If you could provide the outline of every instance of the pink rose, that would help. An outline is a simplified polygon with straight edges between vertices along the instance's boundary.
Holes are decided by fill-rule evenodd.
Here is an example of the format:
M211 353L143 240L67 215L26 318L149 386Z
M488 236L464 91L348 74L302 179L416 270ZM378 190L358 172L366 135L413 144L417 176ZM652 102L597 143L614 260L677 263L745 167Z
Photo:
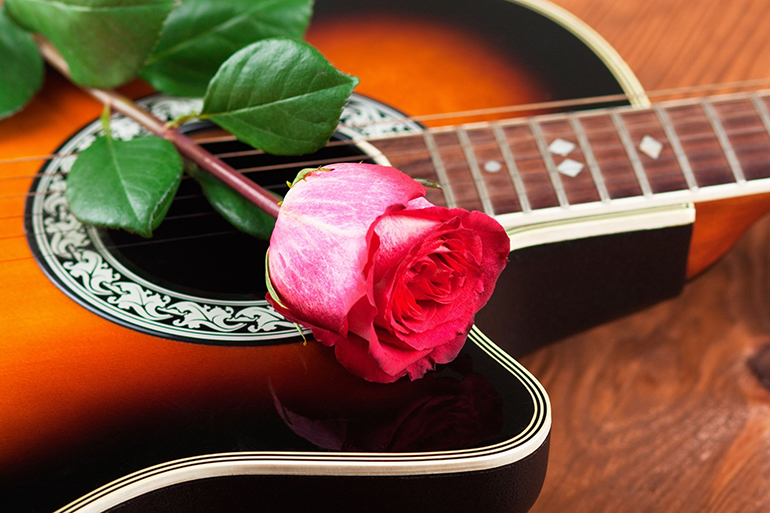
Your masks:
M316 339L328 346L334 346L337 359L351 372L371 382L393 382L408 373L411 379L421 378L426 371L454 359L463 345L477 311L486 304L507 261L510 241L500 223L480 212L434 206L425 199L425 187L399 171L388 167L364 164L335 164L314 172L295 184L286 195L270 242L269 275L278 298L267 298L282 315L312 330Z

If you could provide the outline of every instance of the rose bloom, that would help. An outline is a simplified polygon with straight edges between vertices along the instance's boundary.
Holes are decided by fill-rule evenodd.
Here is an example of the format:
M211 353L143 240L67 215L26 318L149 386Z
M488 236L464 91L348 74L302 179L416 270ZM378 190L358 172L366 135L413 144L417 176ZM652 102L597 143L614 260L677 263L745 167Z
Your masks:
M451 362L462 348L476 312L486 304L507 261L510 241L500 223L480 212L434 206L426 200L424 186L394 168L365 164L334 164L315 171L298 181L284 198L270 243L268 273L277 297L266 297L281 315L310 329L317 340L334 348L337 359L352 373L372 382L390 383L407 374L414 380L439 364Z

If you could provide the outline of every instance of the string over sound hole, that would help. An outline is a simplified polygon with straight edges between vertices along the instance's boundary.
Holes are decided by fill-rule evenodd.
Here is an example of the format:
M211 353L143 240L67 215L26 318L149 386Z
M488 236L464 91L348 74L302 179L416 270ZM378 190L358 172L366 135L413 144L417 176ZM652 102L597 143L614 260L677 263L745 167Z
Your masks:
M185 177L166 218L151 240L123 231L99 229L99 236L112 254L118 261L144 279L170 289L192 295L222 299L250 300L264 298L266 292L264 280L264 257L268 242L240 232L217 213L202 194L200 186L192 179ZM366 160L360 149L337 137L326 147L313 154L289 157L280 157L266 154L236 140L224 132L207 125L199 125L187 133L203 142L204 147L267 189L283 196L288 190L287 181L291 182L301 169L339 161Z

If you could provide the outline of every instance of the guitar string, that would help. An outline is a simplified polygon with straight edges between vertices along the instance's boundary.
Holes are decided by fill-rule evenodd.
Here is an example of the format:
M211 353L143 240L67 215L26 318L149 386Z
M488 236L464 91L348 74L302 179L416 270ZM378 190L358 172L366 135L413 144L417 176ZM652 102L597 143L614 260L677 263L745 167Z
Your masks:
M568 192L570 196L575 196L589 191L591 197L596 191L596 187L592 180L584 180L580 182L572 183L565 181L568 186ZM680 168L670 173L653 175L653 182L656 183L671 178L678 178L681 182L683 178ZM713 171L725 171L727 166L721 165L697 170L700 176L704 176ZM750 151L762 147L766 147L766 143L762 145L752 144L750 145L742 145L734 147L740 151ZM613 181L614 185L629 184L635 184L635 179L629 173L627 179L617 179ZM200 198L201 194L187 194L189 195L179 196L174 201L180 201L191 199ZM191 217L200 214L183 214L185 215L168 216L165 221L170 221L187 217ZM0 219L1 220L26 219L31 218L26 214L18 216L7 216ZM763 165L770 164L770 160L753 160L752 165ZM543 186L538 189L539 192L552 190L550 186ZM531 193L534 192L532 180L527 180ZM33 193L37 195L51 194L56 191L50 191L49 192ZM280 184L267 187L274 190L280 188ZM594 202L593 200L582 202L574 202L573 204ZM540 169L537 174L542 175L544 169ZM524 178L527 179L530 173L524 173ZM16 235L8 238L21 237L24 235ZM538 154L531 158L541 158ZM213 214L213 211L205 214L206 215ZM17 197L23 197L27 195L20 195ZM686 191L686 186L681 189Z
M595 197L596 187L592 180L581 180L571 184L567 181L570 196L577 196L587 192L589 196ZM682 179L681 169L675 166L672 172L648 174L654 183L660 183L672 178ZM748 152L757 149L765 149L768 144L753 144L733 145L737 151ZM0 198L24 198L39 195L53 194L55 190L22 194L0 196ZM524 163L528 160L539 160L543 157L538 152L524 155L517 156L517 163ZM701 177L715 171L724 171L725 167L721 164L707 168L698 169L697 172ZM532 190L533 184L530 177L535 174L539 175L544 172L544 168L534 173L523 173L523 178L527 181L530 193L541 192ZM682 137L683 142L691 142L706 138L714 139L713 134L705 133L699 136ZM634 178L618 179L616 174L615 179L610 181L616 186L628 185L636 182ZM609 149L619 150L623 148L619 145L597 145L592 147L596 152ZM478 151L495 148L494 144L476 145L474 149ZM627 159L622 160L602 161L601 166L606 166L620 162L627 163ZM16 216L8 216L3 219L20 218L28 218L27 213ZM714 146L710 151L719 155L723 155L720 148ZM266 188L276 190L283 187L280 183ZM750 163L754 165L767 163L765 161L754 160ZM359 160L362 155L351 157L351 160ZM573 204L584 203L591 201L573 201ZM441 149L458 149L455 147L444 147ZM198 194L188 197L199 197L202 195ZM560 135L569 135L566 131ZM285 165L292 168L295 164L289 165ZM547 186L541 189L550 190ZM260 168L252 168L251 172ZM531 195L537 197L537 193ZM177 196L177 200L183 199ZM417 152L424 154L421 150ZM686 189L685 185L681 189ZM338 161L341 159L332 159Z
M144 245L169 243L183 240L204 238L239 233L234 229L222 231L205 233L197 233L193 235L175 237L164 239L151 239L120 244L110 244L104 246L109 249L118 249ZM192 217L212 215L216 212L206 212L204 213L188 214L168 217L165 221L170 221ZM12 258L0 260L0 264L23 260L30 260L36 257L29 255L21 258ZM26 233L1 237L0 240L9 241L12 239L19 239L28 237ZM582 190L588 189L595 190L595 187L591 181ZM200 196L194 195L189 195L178 198L176 200L188 199ZM61 235L77 230L77 227L71 230L63 231L58 233ZM570 190L569 193L577 193L577 190ZM762 161L770 165L770 160ZM49 253L45 256L51 256L53 253ZM551 190L547 187L540 188ZM676 175L682 176L681 172Z
M107 249L123 249L150 245L154 245L177 242L184 240L194 240L213 237L236 234L240 232L234 228L233 229L214 232L196 234L163 239L150 239L120 244L102 244ZM0 265L12 262L16 262L28 260L36 260L35 255L27 255L22 257L10 258L4 260L0 260ZM37 252L46 257L57 256L56 252L41 251L39 247ZM0 240L5 240L13 238L27 237L25 235L18 236L0 237ZM61 234L67 234L78 229L59 232ZM29 251L29 247L25 247L25 251Z
M247 169L250 171L257 171L267 169L273 169L285 167L293 167L303 165L309 165L323 163L318 161L308 161L304 163L292 163L275 166L265 166ZM585 181L577 187L570 187L570 195L575 195L589 190L595 193L595 184L592 182L585 183ZM737 119L749 116L754 117L757 115L751 109L733 116L723 117L721 121L727 121L731 119ZM230 152L223 154L226 156L238 156L253 155L263 153L258 150L245 150L247 151ZM674 176L681 178L681 171L675 171L672 173L655 175L654 179L664 179ZM684 136L680 139L685 141L705 137L713 138L713 133L706 133L696 136ZM534 154L521 156L518 160L520 161L532 158L541 158L541 154ZM704 174L713 170L721 170L724 166L720 166L716 168L710 168L698 170L699 174ZM740 133L758 132L763 131L762 128L758 128L741 129ZM355 141L344 140L346 141L331 141L339 145L353 145ZM695 117L677 119L677 123L680 124L692 121L696 119ZM643 126L657 126L651 123L634 125L632 128L636 130ZM549 134L553 136L564 135L569 137L575 134L564 132ZM591 148L597 151L607 148L607 145L598 145ZM598 131L596 130L587 130L588 136L595 135ZM353 160L366 156L360 154L359 156L349 157ZM493 145L482 147L474 147L480 150L487 149ZM735 147L744 150L749 146L743 145ZM707 123L702 120L702 116L698 116L698 121L704 124ZM340 159L330 159L325 163L341 160ZM736 135L737 131L733 130L729 135ZM613 130L609 129L600 132L613 132ZM172 216L166 220L172 220L176 217ZM25 216L12 216L16 218ZM756 160L753 164L758 164ZM31 193L34 194L43 194L41 193ZM752 145L754 148L758 145Z
M253 172L284 169L303 166L316 166L344 160L353 161L370 157L364 153L350 156L321 159L270 165L266 165L242 169L241 172ZM679 138L684 142L691 142L700 139L713 137L713 132L705 119L701 115L677 119L676 124L681 125L686 123L699 122L704 126L704 132L693 135L683 135ZM728 136L737 136L765 132L765 128L761 124L753 124L747 128L725 128ZM585 131L589 139L608 134L618 134L615 128L609 126L601 129L586 128ZM220 153L214 155L226 158L236 156L251 156L265 153L260 150L246 150L240 151ZM571 129L563 130L558 129L549 131L548 136L552 138L565 137L574 138L574 134ZM720 118L723 123L728 121L756 117L749 110L732 116ZM656 122L635 124L629 128L637 132L647 128L655 128L660 129L660 124ZM596 144L591 146L595 151L622 149L622 144ZM411 150L390 152L388 156L395 157L424 152L420 148ZM7 177L0 177L0 180L26 179L40 176L44 173L38 173L31 175L19 175ZM517 155L517 160L523 161L534 158L541 158L539 152ZM355 146L356 140L334 141L337 146L344 145ZM474 150L487 150L491 146L479 144L475 144ZM443 145L441 149L452 150L457 150L459 145ZM53 158L67 157L75 154L71 153L62 155Z
M250 168L240 171L263 171L283 169L302 166L314 166L343 161L354 161L359 158L369 158L362 154L352 156L323 160L308 161ZM0 164L14 162L25 162L35 160L51 160L55 158L64 158L78 155L77 151L65 154L57 154L43 155L36 157L23 157L16 159L0 160ZM232 151L213 154L220 158L232 158L252 156L264 154L263 150L249 149L250 150ZM752 110L747 110L719 118L722 123L750 117L754 118L758 116ZM727 136L741 135L755 131L760 132L765 131L759 120L760 125L744 128L734 129L726 128ZM617 134L616 128L609 126L598 129L584 129L589 138L602 134ZM689 117L683 117L676 120L677 125L695 122L701 122L705 125L709 122L697 114ZM331 141L325 148L345 146L353 146L357 143L358 139ZM19 180L42 176L42 172L32 174L0 177L0 181ZM636 131L646 128L660 128L660 124L655 122L634 124L631 128ZM422 150L403 151L391 152L389 156L395 158ZM573 138L574 134L567 131L557 131L548 135L554 137L564 135ZM598 151L609 149L605 146L598 145L591 148ZM680 140L689 141L693 136L682 136ZM524 155L519 160L525 160L534 156ZM583 119L593 117L593 115L579 117ZM708 133L704 133L702 137L708 137ZM555 122L552 119L543 123ZM567 121L565 120L557 120L556 122Z
M183 240L200 239L219 236L235 234L240 233L235 229L221 231L204 233L198 233L191 235L174 237L163 239L151 239L120 244L105 244L105 248L110 249L124 249L138 246L162 244L176 242ZM192 217L212 216L215 212L211 211L209 212L174 216L170 216L164 221L172 221ZM28 255L23 257L11 258L0 260L0 265L17 261L30 260L34 260L36 256ZM26 232L21 234L0 237L0 241L9 242L13 239L25 239L27 236ZM584 191L588 189L595 192L595 187L591 182L582 188ZM59 232L58 235L65 235L79 228L72 228L74 229ZM578 194L577 190L569 189L568 195ZM37 250L47 256L51 256L55 253L43 251ZM541 187L540 190L546 189L552 194L553 192L549 185L546 187ZM596 200L585 203L599 203L597 194ZM24 244L24 251L29 251L28 247ZM190 196L176 199L189 199ZM770 166L770 160L764 161ZM558 206L554 202L552 206ZM546 208L546 205L538 208ZM681 177L681 172L677 174ZM9 218L3 218L4 221Z
M239 171L245 172L277 170L303 166L315 166L343 161L354 161L370 157L364 154L329 159L322 159L271 165L266 165L243 169ZM766 130L760 120L758 125L754 125L747 128L726 128L727 136L735 136L762 132ZM213 155L220 158L232 158L261 155L265 152L261 150L252 149L219 153ZM37 157L29 157L7 161L53 160L55 158L64 158L78 155L77 151L65 154L54 154ZM615 127L608 126L600 129L584 129L589 139L608 134L617 134ZM755 116L752 112L748 111L719 118L723 123ZM694 122L709 123L701 116L696 115L677 119L676 124L680 125ZM41 172L35 174L0 177L0 181L19 180L39 177L45 173ZM645 128L661 128L658 122L637 123L629 128L639 132ZM569 130L556 130L548 133L549 138L557 138L563 135L570 138L574 138L574 134ZM332 141L325 147L355 146L358 140L346 140L344 141ZM688 142L698 138L706 138L710 136L709 131L702 134L681 136L680 140ZM398 157L422 151L422 149L392 152L387 156ZM610 149L619 149L622 145L618 144L613 147L606 145L591 145L592 149L599 151ZM538 157L540 153L523 155L516 160L525 160ZM474 149L489 149L478 145L474 145ZM441 148L458 149L448 144ZM566 122L566 120L559 120L556 122ZM552 120L542 124L553 122Z
M348 128L365 128L396 121L422 121L491 115L533 110L549 110L557 108L584 106L599 103L608 103L626 100L633 100L645 97L659 97L683 95L697 93L718 91L730 89L742 89L764 85L770 85L770 78L727 83L657 90L638 95L630 94L618 94L576 99L533 103L495 108L470 110L430 115L414 116L408 116L346 126ZM0 160L0 164L38 160L67 156L77 154L73 153L65 155L53 154L24 157ZM205 144L221 142L232 142L237 140L233 135L218 137L203 138L196 141L200 144ZM326 146L345 145L350 141L332 141ZM376 138L361 138L353 140L376 140ZM609 109L596 109L601 112ZM253 150L259 152L262 150Z

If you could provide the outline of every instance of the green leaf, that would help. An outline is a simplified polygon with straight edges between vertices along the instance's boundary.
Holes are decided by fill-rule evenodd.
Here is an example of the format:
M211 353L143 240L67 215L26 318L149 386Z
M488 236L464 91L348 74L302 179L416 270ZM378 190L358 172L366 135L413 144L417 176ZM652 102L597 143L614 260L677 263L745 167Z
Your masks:
M232 133L241 140L264 151L278 155L296 155L316 151L328 141L337 126L344 105L359 79L338 71L313 47L305 43L283 38L261 40L241 50L225 62L212 80L206 93L201 118L208 118Z
M165 19L178 4L178 0L6 0L5 4L11 16L23 26L48 38L61 53L69 66L73 81L86 86L108 88L117 86L128 81L134 77L157 42Z
M204 96L209 82L223 62L235 52L249 44L268 37L283 36L301 39L308 25L312 11L312 0L185 0L181 7L172 12L166 22L157 46L146 62L141 75L160 91L179 96Z
M271 216L247 200L233 189L215 177L200 170L195 164L187 162L186 172L199 183L204 195L215 210L240 231L261 239L269 240L275 225L275 219Z
M81 222L112 228L122 228L149 238L165 216L181 180L183 164L181 158L171 143L155 136L144 136L126 142L105 137L101 137L79 154L67 178L66 196L72 212Z
M5 13L4 7L0 11L0 75L0 118L6 117L21 109L37 91L41 86L43 78L43 62L31 35L14 24Z

